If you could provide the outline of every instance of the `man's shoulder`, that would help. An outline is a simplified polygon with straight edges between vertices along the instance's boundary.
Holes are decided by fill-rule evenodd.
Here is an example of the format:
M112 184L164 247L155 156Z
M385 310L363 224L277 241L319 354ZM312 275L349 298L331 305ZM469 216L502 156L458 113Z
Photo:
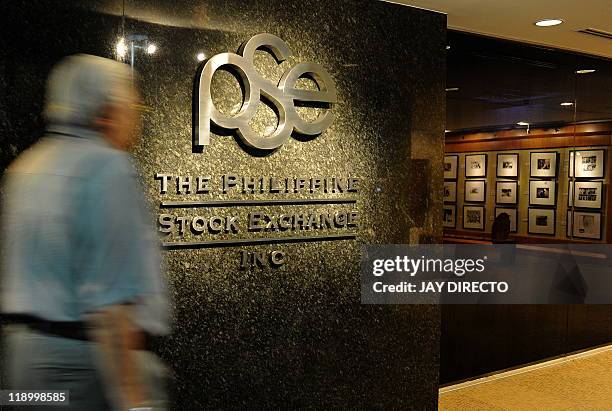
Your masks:
M131 163L127 154L86 139L76 138L53 138L45 137L24 152L7 168L6 174L28 174L62 176L72 178L78 178L91 179L101 173L120 173L127 174L131 173Z

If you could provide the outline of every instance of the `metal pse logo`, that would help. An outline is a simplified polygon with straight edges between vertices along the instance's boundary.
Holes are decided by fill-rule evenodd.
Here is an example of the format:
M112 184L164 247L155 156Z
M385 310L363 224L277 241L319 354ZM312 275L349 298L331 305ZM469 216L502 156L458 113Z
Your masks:
M249 147L265 150L273 150L283 145L294 131L302 135L313 136L319 135L331 125L334 117L330 109L332 104L336 102L336 90L333 80L323 67L315 63L299 63L286 70L277 84L268 81L256 70L253 64L254 55L257 50L263 50L274 56L278 64L290 57L293 53L286 43L278 37L270 34L258 34L240 46L237 54L227 52L216 55L206 61L196 79L196 87L198 95L194 109L194 146L201 147L209 145L211 122L225 130L236 132L241 140ZM214 73L222 68L233 74L240 83L243 90L244 96L240 110L233 116L227 116L216 109L211 97L211 84ZM263 99L266 99L277 113L278 123L274 132L267 136L262 136L251 128L250 123ZM326 108L314 122L307 122L299 116L295 105ZM316 83L318 90L305 90L295 88L299 78L309 78Z

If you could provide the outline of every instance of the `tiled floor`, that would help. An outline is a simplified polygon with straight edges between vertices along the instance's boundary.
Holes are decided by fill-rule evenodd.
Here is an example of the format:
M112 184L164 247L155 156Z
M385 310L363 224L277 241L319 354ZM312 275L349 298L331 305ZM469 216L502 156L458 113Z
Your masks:
M612 410L612 345L570 356L491 376L481 379L443 388L439 392L439 409L444 411L465 410L473 411L486 410Z

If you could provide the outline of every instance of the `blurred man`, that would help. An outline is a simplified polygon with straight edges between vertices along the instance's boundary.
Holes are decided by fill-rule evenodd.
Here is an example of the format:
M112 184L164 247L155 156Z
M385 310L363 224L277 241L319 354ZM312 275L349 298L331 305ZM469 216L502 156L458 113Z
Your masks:
M56 67L49 78L45 114L48 124L47 136L20 156L6 171L3 202L3 251L2 312L16 324L11 326L7 338L8 377L12 389L69 390L70 409L81 410L127 409L150 406L152 397L156 395L145 382L146 376L139 356L148 335L161 335L168 331L165 287L160 274L159 259L154 231L150 228L143 198L127 150L137 142L139 131L138 95L133 84L129 67L116 61L85 55L67 57Z

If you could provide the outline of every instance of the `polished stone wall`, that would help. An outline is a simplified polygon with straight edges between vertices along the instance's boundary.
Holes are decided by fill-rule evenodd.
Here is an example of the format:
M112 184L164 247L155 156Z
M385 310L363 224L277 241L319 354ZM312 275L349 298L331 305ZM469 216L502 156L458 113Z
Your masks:
M126 0L125 34L146 34L159 48L153 56L137 51L134 65L139 74L146 109L142 142L135 155L155 218L162 213L191 216L232 215L245 216L250 210L273 214L357 211L360 219L355 239L165 250L165 264L174 303L174 333L157 345L157 351L168 362L176 379L171 393L176 409L285 407L436 409L439 357L439 308L424 306L360 306L358 266L362 244L434 242L441 237L442 166L445 105L445 16L380 1L362 0L190 0L172 1ZM201 153L192 146L192 96L200 51L209 56L226 51L236 52L241 43L261 32L273 33L287 42L295 55L279 67L268 55L257 53L254 64L266 78L278 80L284 69L297 62L312 61L325 67L337 85L338 103L332 108L336 117L330 128L316 138L291 138L273 153L248 150L232 135L212 135L212 143ZM3 45L0 49L0 115L2 168L41 135L44 127L40 114L45 78L51 66L64 55L82 51L111 57L118 34L122 32L122 2L97 0L74 6L57 1L15 1L3 14ZM253 177L358 177L360 191L351 194L356 204L266 205L235 207L160 209L161 201L289 198L302 199L326 197L322 193L245 194L235 190L226 195L217 190L205 195L162 194L155 173L196 176L209 174L215 182L225 174ZM214 78L216 106L229 111L240 103L238 84L231 75L222 72ZM252 252L282 251L287 258L283 266L240 269L240 254L242 250ZM270 233L250 232L199 236L187 232L185 241L270 237ZM270 109L259 112L251 124L262 133L274 125L274 114ZM314 118L318 109L300 109L304 116ZM180 241L175 231L162 240ZM349 193L329 195L338 199ZM304 235L299 232L275 235Z

